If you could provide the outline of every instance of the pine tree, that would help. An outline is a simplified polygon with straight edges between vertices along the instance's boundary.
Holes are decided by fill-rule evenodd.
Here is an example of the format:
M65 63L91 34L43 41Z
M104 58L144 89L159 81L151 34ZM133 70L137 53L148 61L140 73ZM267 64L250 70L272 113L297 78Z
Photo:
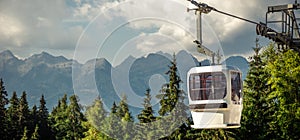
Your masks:
M40 139L39 132L38 134L39 129L38 125L36 125L34 130L33 134L32 134L30 139L33 140L39 140Z
M51 127L54 132L55 138L58 139L73 139L75 140L83 138L86 130L84 129L83 124L86 120L83 114L82 114L80 105L78 103L78 97L75 95L70 96L70 102L68 106L67 99L67 95L65 94L59 101L58 106L54 107L54 108L50 116L51 123Z
M117 118L118 116L121 120L122 131L121 131L122 133L121 134L123 135L123 139L132 139L133 137L133 123L134 121L132 115L131 117L131 112L129 110L128 103L127 105L127 100L126 96L123 96L120 102L116 112Z
M141 113L137 115L138 121L139 119L139 124L137 124L138 130L137 134L138 133L135 137L135 139L155 139L155 123L151 123L153 124L151 126L150 123L155 121L156 119L155 115L154 117L154 112L152 108L151 101L150 89L147 89L145 95L147 96L144 98L144 102L143 104L144 108L141 112Z
M109 136L115 139L133 139L133 129L134 131L133 124L134 122L128 107L126 96L123 96L118 106L115 102L114 102L108 117L106 118L104 123L103 126L107 129L103 132L105 133Z
M155 120L154 112L152 108L151 101L150 89L147 89L145 94L146 96L144 100L144 104L143 102L144 109L141 112L137 117L140 123L149 123Z
M93 126L99 130L101 130L101 128L103 124L103 122L107 115L107 111L104 108L102 101L100 97L98 97L94 102L92 106L87 107L86 114L87 115L85 115L87 119Z
M173 55L173 59L171 62L171 66L169 66L169 70L166 74L170 75L169 76L169 83L166 84L162 86L161 93L163 94L159 94L157 97L160 99L160 103L161 107L159 111L159 114L162 116L169 115L170 113L175 107L178 102L180 95L183 91L180 88L180 84L181 80L179 76L177 74L177 66L176 61L175 54Z
M176 128L176 132L173 133L172 136L166 137L162 139L172 139L176 137L180 134L180 131L184 131L187 127L186 122L187 118L187 114L186 112L188 108L184 103L185 97L186 97L184 91L181 89L180 84L182 82L178 74L177 73L178 69L177 68L176 58L175 54L173 54L173 58L169 67L169 69L166 73L169 77L169 82L163 85L161 90L161 94L157 95L156 97L160 99L160 109L158 112L160 116L159 119L160 120L157 127L159 132L158 133L162 135L170 135ZM178 138L183 138L180 136Z
M118 107L114 101L111 109L111 113L114 114L117 112Z
M67 100L67 94L63 94L65 95L60 99L59 98L57 106L53 107L53 109L51 113L52 115L56 115L56 113L59 113L66 110L68 105Z
M40 103L38 111L38 126L39 128L38 133L40 138L43 139L52 139L52 132L49 125L50 124L48 120L49 114L48 110L46 106L46 102L44 98L44 95L42 95L40 99Z
M133 129L134 131L133 118L134 117L132 117L130 112L126 112L124 117L121 120L121 122L124 134L123 137L124 140L129 140L133 139L134 134L135 136Z
M21 96L19 103L18 110L18 121L17 119L19 131L18 133L19 133L20 135L23 130L23 128L28 126L29 122L29 108L26 96L27 96L26 92L24 91Z
M23 130L23 134L21 138L21 140L28 140L28 131L26 125Z
M59 99L56 106L53 107L51 112L50 115L50 119L52 115L53 116L56 115L59 111L60 105L61 107L60 102L61 102L60 99Z
M81 108L79 104L78 103L78 97L75 95L73 95L69 97L70 103L67 109L67 113L66 111L68 117L66 121L67 123L67 135L63 138L68 139L73 139L75 140L80 139L84 137L84 132L86 131L83 126L83 122L85 121L85 118L82 112L81 113Z
M189 139L185 137L186 133L187 132L189 128L187 120L188 116L187 111L189 109L188 106L186 106L184 102L185 98L185 95L183 91L182 90L179 94L179 97L178 102L176 106L171 113L171 114L173 117L173 119L177 120L177 123L181 123L181 124L178 129L177 129L173 132L169 138L174 139ZM173 124L171 127L171 128L175 128L178 127L178 124L174 123Z
M266 67L266 69L270 72L271 76L268 82L271 86L271 92L267 100L272 103L271 109L275 110L272 116L272 121L270 122L271 130L276 132L276 137L274 138L281 139L300 139L299 132L300 134L300 78L299 80L300 74L300 58L299 53L295 52L292 50L282 50L284 51L275 56L275 61L269 61Z
M60 107L59 105L60 109L59 107L60 111L66 110L68 106L67 99L67 94L64 94L64 95L60 101Z
M85 115L88 121L84 123L86 128L88 130L85 135L85 138L83 139L107 139L109 138L106 134L102 133L105 132L107 128L103 127L105 125L105 121L108 113L105 109L102 101L100 97L100 95L94 102L91 106L87 107L86 114L87 115ZM115 108L116 106L114 102ZM116 108L115 111L113 112L116 112Z
M29 132L28 131L29 134L33 133L36 126L37 124L38 126L38 111L36 105L34 105L31 110L29 114L30 114L29 117L30 115L29 120L28 130Z
M258 44L258 39L256 48L254 48L254 52L255 52L254 56L250 57L250 67L249 71L245 80L244 89L244 100L243 98L244 107L241 121L242 125L241 130L243 138L248 139L262 139L266 138L268 130L268 125L270 114L268 110L269 106L270 106L266 99L270 92L270 88L267 82L270 77L269 73L264 69L267 61L262 59L268 59L270 54L266 54L259 55L260 49L261 49Z
M85 138L84 136L83 140L114 140L101 131L97 129L91 124L88 122L84 122L84 126L87 131L83 134L85 134Z
M120 100L119 106L118 106L116 111L116 115L122 119L124 118L126 114L130 114L131 114L129 110L129 108L127 102L127 97L125 96L123 96L121 102ZM128 118L129 120L127 121L133 121L133 117L130 115L130 118Z
M5 89L4 83L2 79L0 79L0 125L1 123L0 128L0 136L5 139L8 139L7 134L8 128L6 116L7 116L6 113L6 107L5 107L8 103L7 95L7 91Z
M121 123L121 118L117 116L117 111L119 107L117 106L115 102L114 102L111 108L109 115L105 120L103 126L104 129L105 127L105 130L103 130L104 133L111 137L115 139L119 139L123 137L122 132L121 134L122 130Z
M54 107L52 111L50 117L49 115L50 121L51 129L53 132L54 137L55 135L55 139L64 139L67 134L67 132L69 128L66 126L68 126L68 122L65 121L68 119L67 108L68 108L67 101L67 96L65 93L64 95L60 100L59 98L58 105L55 107Z
M18 112L19 104L19 100L17 96L16 92L13 92L13 94L9 102L10 106L9 105L7 113L8 119L8 135L9 139L16 139L17 137L21 138L20 136L23 134L19 134L18 131L19 127L18 123L17 119L18 121Z

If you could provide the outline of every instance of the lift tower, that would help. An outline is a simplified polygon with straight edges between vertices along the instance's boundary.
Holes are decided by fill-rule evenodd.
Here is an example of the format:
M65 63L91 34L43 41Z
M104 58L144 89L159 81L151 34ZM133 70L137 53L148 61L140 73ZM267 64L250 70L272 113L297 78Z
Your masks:
M197 23L197 40L193 42L195 42L198 48L198 52L212 56L213 60L216 54L208 49L202 45L202 39L201 14L204 13L206 14L213 11L229 16L251 23L256 25L256 31L257 35L263 36L272 40L280 46L289 48L294 50L300 53L300 30L298 20L299 22L300 18L295 15L299 14L300 4L298 4L296 0L294 4L279 5L273 6L269 6L266 15L266 19L265 23L261 22L257 22L231 14L218 10L204 3L198 2L194 0L187 0L198 8L188 9L188 11L195 10L198 16ZM274 21L269 19L275 16L273 15L277 16ZM273 29L269 27L273 25Z
M300 11L296 11L300 9L300 4L298 4L296 0L294 4L279 5L273 6L269 6L267 11L266 14L266 19L265 23L261 23L256 25L256 31L257 35L260 35L270 39L277 43L278 45L292 49L293 49L298 52L300 52L300 41L299 22L300 18L296 16ZM273 26L277 29L272 29L268 27ZM274 17L276 18L272 18L272 16Z

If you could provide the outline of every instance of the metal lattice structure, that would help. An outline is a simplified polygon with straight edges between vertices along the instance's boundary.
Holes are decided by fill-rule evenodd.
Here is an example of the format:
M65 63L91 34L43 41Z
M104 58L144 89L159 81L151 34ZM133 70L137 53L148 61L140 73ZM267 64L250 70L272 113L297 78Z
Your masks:
M268 38L272 40L278 44L279 45L288 47L297 51L300 52L300 34L298 21L300 20L297 16L299 12L300 6L297 2L297 1L293 4L280 5L274 6L270 6L268 7L268 11L266 13L266 19L265 23L261 23L256 25L256 31L257 35L260 35ZM274 28L269 28L272 27Z
M300 8L300 4L298 4L296 0L294 4L279 5L273 6L269 6L266 15L266 19L265 23L261 22L257 22L244 18L231 14L221 11L204 3L198 2L194 0L187 0L197 7L192 9L188 9L188 11L193 10L198 14L197 25L197 40L193 42L197 44L199 54L200 53L207 54L213 57L214 61L215 54L210 50L202 45L201 13L207 14L212 11L213 11L229 16L251 23L256 25L256 33L273 41L280 46L289 48L294 50L300 53L300 33L299 22L300 18L296 16L300 16L300 11L298 11Z

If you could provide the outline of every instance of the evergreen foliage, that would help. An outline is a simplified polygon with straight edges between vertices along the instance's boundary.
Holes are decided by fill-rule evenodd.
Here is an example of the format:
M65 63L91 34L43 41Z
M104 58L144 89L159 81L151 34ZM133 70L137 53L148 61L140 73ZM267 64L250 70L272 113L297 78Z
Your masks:
M29 133L33 133L35 130L35 128L38 124L38 111L36 105L34 105L30 111L30 115L28 129Z
M259 55L257 50L250 63L250 69L245 81L244 92L245 93L244 100L244 108L242 118L241 137L246 139L250 138L251 139L255 138L262 139L299 139L300 122L299 113L300 108L299 99L300 87L299 89L300 63L300 59L299 54L291 50L280 50L275 48L273 44L269 44L271 45L264 50Z
M128 106L126 96L123 96L118 106L115 102L114 102L108 117L106 117L104 122L103 125L103 133L108 134L106 135L110 136L115 139L121 139L119 138L126 139L133 139L134 131L133 132L134 128L134 121Z
M145 95L147 96L144 98L144 102L143 104L144 108L141 112L141 113L137 115L137 117L139 121L138 125L137 123L137 128L138 130L136 134L135 139L155 139L156 136L155 131L156 129L154 124L153 122L151 126L150 123L155 121L156 119L155 115L154 117L154 112L152 108L151 102L151 98L150 89L147 89Z
M246 138L255 139L257 138L260 139L266 138L266 134L268 133L268 124L270 117L270 113L269 111L270 105L267 101L267 97L270 92L270 87L267 82L270 77L270 74L264 68L266 64L265 60L262 60L263 56L270 55L266 53L264 54L259 54L261 48L259 47L258 42L255 48L253 48L255 53L254 56L250 57L250 68L246 78L244 82L244 91L243 89L244 95L244 106L242 118L241 122L242 126L241 129L243 138L246 139Z
M68 139L73 139L75 140L80 139L84 137L84 135L83 135L86 130L84 128L82 123L86 120L82 112L81 113L81 108L79 104L78 103L78 97L75 95L73 95L69 97L70 102L69 106L68 106L66 111L67 115L66 126L68 128L67 133L67 135L63 138Z
M88 129L88 130L85 135L86 137L83 139L108 139L108 135L107 137L104 133L100 132L106 129L103 127L105 119L106 118L108 113L105 109L102 101L100 97L98 97L91 106L88 106L85 115L87 119L87 122L84 123L85 128Z
M48 110L46 106L46 102L44 98L44 95L42 95L40 99L40 103L38 111L38 129L39 127L38 132L40 139L53 139L52 133L51 129L49 125L49 119L48 121L49 115L49 114Z
M81 108L79 104L78 103L78 97L75 95L70 96L70 103L68 106L67 101L67 95L65 94L62 99L59 100L59 102L58 106L54 108L50 116L51 121L52 125L51 126L54 131L55 137L57 139L73 139L75 140L80 139L84 137L85 129L82 122L86 121L86 120L82 112L81 113Z
M163 85L161 90L161 94L160 94L156 96L160 99L160 103L161 107L159 111L158 112L160 115L161 116L169 115L171 112L175 107L178 102L179 98L183 93L183 90L180 89L180 85L181 81L180 77L177 74L177 66L176 61L175 54L173 55L173 59L171 62L171 66L169 66L169 71L168 71L165 73L169 75L169 83L167 83Z
M118 107L114 101L111 109L111 113L114 114L116 113Z
M289 50L284 50L276 49L272 43L268 48L262 49L257 45L254 55L250 58L250 68L244 83L243 111L241 125L241 129L214 129L210 130L192 129L189 125L193 122L188 113L185 101L186 95L180 87L181 80L177 73L177 67L175 54L168 71L169 81L162 86L161 93L157 96L160 100L159 116L155 116L151 103L151 98L150 89L146 90L143 106L144 107L137 116L138 122L134 122L134 117L132 116L128 106L126 96L122 97L121 101L117 104L114 102L109 113L105 110L104 105L100 97L95 100L92 105L86 108L85 114L82 113L82 108L76 95L70 96L69 101L66 94L59 100L57 104L49 114L44 96L41 96L39 106L34 105L30 110L27 100L25 91L18 99L17 93L13 92L9 101L6 93L4 83L0 78L0 131L1 139L20 139L25 140L29 139L33 140L44 139L66 139L75 140L80 139L93 140L102 139L106 140L119 139L157 139L163 134L171 134L161 139L247 139L300 139L300 67L300 58L299 53ZM182 120L182 123L178 124L178 120ZM171 126L164 125L167 123L171 124Z
M271 75L268 82L271 86L271 92L268 98L269 102L273 103L272 110L275 110L271 117L272 119L270 123L271 131L275 132L276 138L285 139L300 139L299 132L300 134L300 78L299 80L300 74L300 58L299 53L295 52L292 50L284 50L283 52L275 56L275 61L269 61L266 66L266 70L267 69Z
M121 119L120 124L121 130L123 131L119 131L122 133L120 133L124 139L133 139L133 134L134 136L133 129L134 131L133 124L134 121L128 106L127 101L127 97L124 95L121 100L118 107L117 108L116 114L119 119ZM118 133L117 130L116 133Z
M178 68L177 67L176 58L174 53L171 63L171 66L169 66L169 71L166 72L167 75L169 75L169 82L163 85L161 90L161 94L160 94L156 96L160 99L160 103L161 109L157 112L160 114L160 118L162 121L158 126L160 132L158 133L166 134L173 133L169 136L164 138L165 139L183 139L185 135L180 132L185 132L189 129L188 128L186 121L188 117L188 115L186 111L188 111L188 108L184 102L186 97L185 92L181 89L180 84L182 82L180 78L177 73ZM168 127L170 128L164 128L168 125L165 124L170 124L172 125ZM171 132L168 130L173 130L176 129L175 132ZM174 120L176 120L176 123L174 123ZM177 124L180 123L181 125Z
M33 140L39 140L40 138L39 132L38 134L39 129L38 125L36 125L34 130L33 134L32 134L30 139Z
M85 134L85 138L84 136L83 140L114 140L108 136L100 130L95 128L96 127L92 125L92 124L87 121L88 122L84 122L84 125L83 123L85 129L88 130L83 134Z
M107 111L104 108L102 101L100 97L98 97L94 102L92 106L87 107L86 112L86 117L89 122L96 128L99 130L102 125L104 120L107 115Z
M0 79L0 125L1 123L0 128L0 136L3 136L1 137L5 139L9 138L7 136L8 131L7 128L8 127L7 123L8 119L7 121L7 116L6 111L7 111L5 106L8 104L7 93L7 91L5 89L4 83L2 79Z
M54 131L55 139L64 139L67 134L68 128L66 126L68 125L66 121L68 117L66 112L67 106L67 95L65 94L60 100L59 98L58 104L52 111L51 116L50 114L51 126L52 130Z
M18 121L17 119L18 125L18 130L17 134L22 134L23 131L26 126L27 127L29 124L29 114L30 116L29 111L30 113L29 108L26 96L27 96L26 92L24 91L21 96L20 101L19 99L18 112ZM28 131L27 128L26 129L26 131Z
M149 123L155 120L154 112L152 108L151 102L151 98L150 89L147 89L145 94L146 96L144 100L143 107L144 105L144 109L141 112L137 117L140 123Z
M18 132L19 125L18 124L18 114L19 100L17 96L16 92L13 92L13 94L9 102L10 107L9 105L7 113L8 124L9 128L8 126L8 139L20 138L21 134L16 133Z
M114 102L111 108L111 110L108 117L105 118L107 119L105 119L103 127L105 128L104 133L111 137L116 139L117 138L121 138L123 136L122 133L120 133L122 130L121 124L120 121L121 123L121 118L117 116L117 111L119 107L117 106L115 102Z
M24 128L23 134L21 140L28 140L28 131L26 125Z
M121 100L118 107L117 107L116 111L116 115L122 119L125 119L125 121L129 121L133 122L133 117L132 117L130 112L129 109L127 102L127 97L124 95Z

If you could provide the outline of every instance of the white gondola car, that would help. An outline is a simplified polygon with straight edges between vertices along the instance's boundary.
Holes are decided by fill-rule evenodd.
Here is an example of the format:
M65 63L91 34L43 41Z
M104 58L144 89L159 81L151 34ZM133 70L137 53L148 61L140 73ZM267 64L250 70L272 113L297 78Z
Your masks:
M192 116L194 124L190 127L201 129L226 128L235 128L240 127L240 123L242 108L242 86L241 71L237 68L229 66L214 65L210 66L195 67L190 69L187 76L187 84L188 90L189 106Z

